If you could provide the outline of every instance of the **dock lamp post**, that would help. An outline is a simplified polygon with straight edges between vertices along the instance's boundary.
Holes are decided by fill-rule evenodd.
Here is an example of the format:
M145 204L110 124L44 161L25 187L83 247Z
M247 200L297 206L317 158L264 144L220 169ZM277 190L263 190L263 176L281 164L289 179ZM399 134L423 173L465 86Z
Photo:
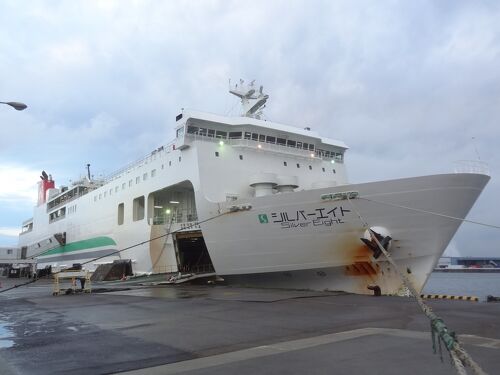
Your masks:
M23 103L17 102L1 102L0 100L0 104L5 104L10 106L19 111L21 111L27 108L27 105Z

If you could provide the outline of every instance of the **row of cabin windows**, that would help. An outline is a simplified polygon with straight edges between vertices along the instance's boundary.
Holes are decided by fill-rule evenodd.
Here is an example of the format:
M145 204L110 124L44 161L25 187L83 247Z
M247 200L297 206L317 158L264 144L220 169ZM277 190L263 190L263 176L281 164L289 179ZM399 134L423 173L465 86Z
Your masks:
M228 132L211 129L193 126L188 126L188 130L187 133L190 134L194 134L202 136L214 137L215 138L226 139L228 135ZM232 134L231 131L229 134Z
M110 197L113 193L118 193L120 189L118 185L115 187L105 191L104 192L94 196L94 202L103 198L107 198L108 192ZM156 169L153 169L149 174L145 172L142 176L142 181L146 181L149 175L152 178L156 176ZM139 184L141 180L141 176L137 176L135 180L135 184ZM121 190L125 190L126 189L127 183L123 182L121 186ZM128 187L132 187L133 185L133 181L132 179L128 181ZM163 166L162 164L162 168L163 170Z
M249 140L257 141L265 143L269 143L274 144L307 150L314 151L314 144L298 141L292 140L288 140L284 138L277 137L248 132L244 132L243 138Z
M94 196L94 202L103 198L106 198L107 195L111 196L113 193L113 188L110 188L109 191L107 190ZM154 178L156 175L156 169L154 169L148 174L147 172L142 175L142 181L146 181L149 177ZM135 184L139 184L141 181L141 176L137 176L135 179ZM121 186L121 190L125 190L127 185L127 183L123 182ZM132 179L128 181L128 188L133 186L133 181ZM114 193L118 193L119 189L119 186L115 186L114 191ZM181 156L179 156L177 161L181 162ZM169 161L169 166L172 166L172 161ZM164 165L162 163L161 169L164 169Z
M330 158L342 161L343 157L342 153L320 149L316 149L314 144L298 141L272 136L249 132L233 132L215 131L211 129L193 126L188 126L188 134L192 134L225 139L243 139L256 141L264 143L276 144L278 145L302 149L315 152L317 156L325 158Z
M66 207L63 207L49 214L49 223L50 223L63 218L66 216Z
M221 156L220 155L218 151L215 151L215 156L217 157ZM240 160L243 160L243 155L240 154L239 157ZM283 162L284 166L286 166L288 165L286 161ZM298 163L296 164L297 168L300 168L300 164ZM312 166L310 165L308 166L309 170L312 170ZM326 170L323 166L322 171L325 172L326 172ZM332 170L334 174L336 173L335 169L332 169Z
M145 215L145 196L141 196L133 199L132 209L133 207L132 213L132 217L133 221L139 221L144 219ZM118 205L118 215L117 219L118 225L124 225L125 207L123 202Z
M221 154L217 151L215 151L215 157L219 157L220 155ZM243 160L243 155L240 154L239 156L239 160Z
M317 150L315 152L318 157L335 159L339 161L342 161L343 159L343 154L341 153L319 149L315 149Z
M288 140L284 138L249 132L232 132L216 131L212 129L205 128L189 125L186 133L191 134L226 139L244 139L274 144L296 148L313 151L315 148L315 144L292 140Z
M310 170L314 169L312 167L312 165L308 165L308 169ZM301 166L298 162L296 165L297 168L300 168ZM322 172L326 172L326 171L325 167L322 167ZM288 165L286 161L283 162L284 166L287 166ZM332 169L332 173L335 174L336 172L336 170L334 169Z

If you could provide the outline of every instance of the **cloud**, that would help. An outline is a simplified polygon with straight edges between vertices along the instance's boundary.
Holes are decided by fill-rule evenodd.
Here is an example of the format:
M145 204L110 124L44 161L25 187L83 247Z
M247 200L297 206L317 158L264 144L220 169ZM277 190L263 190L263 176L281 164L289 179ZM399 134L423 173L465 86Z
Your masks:
M67 68L78 69L90 67L92 63L92 57L88 46L85 41L79 40L71 40L48 46L47 54L49 59L49 63L52 64L54 69L62 69Z
M35 204L37 197L37 187L35 178L40 171L35 171L26 167L18 165L4 164L0 162L0 181L3 181L0 185L0 203L12 205L29 202L31 204Z
M16 239L20 232L19 228L4 227L0 227L0 236L15 237L16 237Z
M472 137L482 159L489 161L493 178L471 213L477 219L499 223L500 216L490 207L500 193L500 156L498 150L500 106L500 5L494 2L387 2L315 1L313 6L307 1L257 1L248 3L237 1L161 2L155 1L83 1L57 2L33 1L28 8L17 2L2 2L0 6L0 64L3 72L0 98L24 101L30 106L24 113L0 108L0 162L14 172L22 167L30 176L17 184L18 190L0 194L1 205L37 192L32 187L41 169L50 170L58 182L76 178L90 162L94 173L106 174L144 155L172 139L175 115L184 107L228 114L236 101L227 94L227 79L257 79L271 96L265 111L267 119L300 127L309 126L324 136L345 141L350 147L346 159L349 174L354 182L376 180L452 171L454 160L476 158ZM500 234L486 234L474 227L465 226L457 233L455 246L462 253L473 250L477 241L488 242L488 252L497 251L493 243L500 243ZM15 207L11 204L0 208L6 214ZM5 227L15 226L18 222L0 222ZM24 217L32 214L27 208Z

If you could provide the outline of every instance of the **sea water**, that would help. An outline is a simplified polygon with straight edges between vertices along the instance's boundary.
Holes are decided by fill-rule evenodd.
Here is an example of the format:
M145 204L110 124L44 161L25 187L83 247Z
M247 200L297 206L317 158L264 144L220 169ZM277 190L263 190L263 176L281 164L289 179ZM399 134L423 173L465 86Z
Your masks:
M424 287L422 293L425 294L441 294L463 296L477 296L482 302L489 295L500 297L500 273L459 272L433 272Z

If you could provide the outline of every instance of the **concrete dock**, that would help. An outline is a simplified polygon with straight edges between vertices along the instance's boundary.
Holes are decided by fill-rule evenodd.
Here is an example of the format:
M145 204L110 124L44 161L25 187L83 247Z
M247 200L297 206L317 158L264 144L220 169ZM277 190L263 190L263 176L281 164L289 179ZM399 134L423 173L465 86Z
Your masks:
M433 353L428 321L413 300L408 298L359 296L339 293L240 288L215 285L142 286L114 283L114 288L131 288L100 293L52 296L49 281L42 281L0 294L0 374L108 374L115 373L138 374L365 374L456 374L443 347L443 362ZM451 329L456 331L468 352L490 374L500 373L500 303L483 303L460 301L438 300L428 302ZM1 279L3 289L13 284L12 280Z

